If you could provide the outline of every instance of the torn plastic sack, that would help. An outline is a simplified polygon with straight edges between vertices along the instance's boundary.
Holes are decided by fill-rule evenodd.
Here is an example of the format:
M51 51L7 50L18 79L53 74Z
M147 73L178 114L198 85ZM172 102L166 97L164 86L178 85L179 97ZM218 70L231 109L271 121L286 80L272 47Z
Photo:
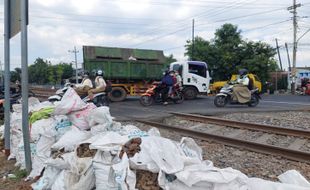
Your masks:
M298 171L294 170L290 170L278 176L278 179L283 183L289 184L293 184L298 185L304 187L308 187L310 190L310 184Z
M148 154L161 170L168 174L175 173L183 170L184 166L184 163L182 159L182 154L183 154L178 147L177 144L168 139L161 137L153 136L150 136L146 137L142 137L141 150L145 150L147 154Z
M59 150L63 148L64 148L65 151L73 151L79 144L81 142L91 137L91 135L90 131L82 131L77 128L73 126L72 126L71 130L67 131L51 148L54 150Z
M90 126L93 126L97 124L110 124L112 123L114 118L110 115L109 107L103 106L96 108L92 110L89 114L88 118L88 122Z
M68 88L68 89L64 95L61 100L55 107L54 114L57 115L63 115L76 111L80 110L86 107L86 103L82 101L82 100L73 88Z
M149 136L156 136L160 137L161 135L159 130L157 129L159 128L152 127L152 128L147 131L149 132L147 132Z
M249 178L247 181L247 189L250 190L308 190L310 189L309 187L301 186L297 184L290 184L274 182L261 179L257 178Z
M90 127L88 120L88 116L93 109L98 108L92 103L88 103L84 109L78 111L72 112L68 115L69 120L77 127L82 130L88 130ZM98 117L104 117L104 115L100 116Z
M194 140L194 139L187 137L182 137L182 138L179 145L182 149L184 153L187 157L193 158L197 158L201 161L203 160L202 155L202 150L200 146L198 146Z

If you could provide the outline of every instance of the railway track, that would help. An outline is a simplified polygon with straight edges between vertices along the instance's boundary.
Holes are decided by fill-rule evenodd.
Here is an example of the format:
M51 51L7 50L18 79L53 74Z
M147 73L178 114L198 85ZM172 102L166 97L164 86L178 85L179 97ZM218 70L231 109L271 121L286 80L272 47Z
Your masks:
M302 150L303 145L310 140L310 132L308 131L298 130L265 125L229 120L211 117L189 114L177 113L171 113L174 115L195 122L212 124L212 127L207 127L203 125L195 125L187 127L180 127L163 123L164 122L140 120L135 120L138 122L179 133L183 135L203 140L215 142L239 148L262 153L280 156L291 160L310 163L310 151ZM293 141L286 146L273 145L267 142L268 140L277 135L283 136L289 138L293 138ZM252 140L240 138L240 135L250 133L255 133L259 132L260 136L257 138ZM229 129L227 133L220 133L224 129Z

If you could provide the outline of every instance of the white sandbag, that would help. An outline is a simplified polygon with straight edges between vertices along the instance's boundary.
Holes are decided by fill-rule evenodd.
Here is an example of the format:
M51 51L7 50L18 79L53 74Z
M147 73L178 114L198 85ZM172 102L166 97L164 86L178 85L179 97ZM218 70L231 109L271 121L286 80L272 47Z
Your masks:
M146 151L161 170L168 174L175 173L179 171L182 171L184 167L184 162L183 164L182 156L183 152L181 152L176 143L175 143L168 139L160 137L154 136L150 136L148 137L142 137L141 150L145 149Z
M149 136L156 136L160 137L161 135L159 130L157 129L159 128L152 127L152 128L147 131L149 132L147 132Z
M63 170L58 176L55 181L51 188L51 190L67 190L71 189L72 186L78 182L79 178L79 176L67 170Z
M95 149L103 151L105 151L120 150L122 145L126 143L129 140L127 136L122 136L117 133L113 132L109 132L102 134L98 134L98 136L94 137L96 139L89 145L90 149Z
M35 155L33 160L32 161L32 170L28 177L30 179L40 175L41 172L45 166L44 163L51 155L51 147L55 142L55 138L51 137L41 136L40 137L36 145L36 155Z
M97 124L111 124L113 122L113 118L110 114L109 107L105 106L101 106L94 109L89 113L88 120L90 126L93 126Z
M50 118L46 119L43 119L35 121L31 126L30 134L31 138L31 141L35 142L38 141L38 140L40 136L45 134L46 132L47 134L49 133L45 131L51 130L55 127L56 123L54 118ZM50 135L45 135L48 136Z
M20 138L20 141L18 145L18 151L16 155L16 161L15 166L20 166L23 170L25 167L25 157L24 150L25 152L24 147L23 138ZM33 159L36 154L36 145L34 143L30 143L30 147L31 159Z
M76 156L74 152L68 152L70 153L65 153L62 155L56 158L50 158L45 161L45 165L47 166L54 167L61 170L72 170L72 168L76 168ZM77 169L74 169L74 171L77 171Z
M0 128L0 139L4 139L4 125L1 125Z
M61 100L55 107L54 114L57 115L63 115L76 111L80 110L86 107L86 103L82 101L82 100L73 88L68 88L68 89L64 95Z
M71 190L91 190L95 187L96 183L95 173L93 168L91 164L90 166L83 171L78 182L79 183L74 184Z
M231 168L220 169L213 166L212 162L208 161L205 161L200 164L185 166L184 170L181 171L175 174L178 180L185 184L189 187L191 187L198 184L198 183L202 184L215 186L220 185L220 186L224 185L225 188L231 187L231 189L240 189L240 187L244 186L245 183L247 179L247 177L239 171Z
M61 170L54 167L48 166L46 166L43 175L37 182L32 184L31 186L33 189L34 190L50 190L55 181L59 174L60 174Z
M95 172L96 182L96 190L118 190L118 186L116 182L115 181L115 177L114 172L112 168L112 165L107 165L103 163L97 162L93 162L93 167Z
M54 150L59 150L63 148L66 150L64 151L73 151L79 144L81 142L91 137L91 133L88 131L82 131L77 128L73 126L72 126L71 130L67 131L55 144L53 144L51 148Z
M135 189L136 181L136 176L134 172L130 170L129 162L128 157L126 153L125 152L120 162L112 166L114 171L115 179L115 180L119 185L120 188L118 189L127 190L137 190Z
M29 97L28 100L28 106L30 106L34 107L35 105L40 104L40 102L38 98L34 97Z
M310 184L298 171L294 170L290 170L278 176L278 179L283 183L289 184L293 184L305 187L308 187L310 190Z
M92 126L90 130L91 130L91 134L94 135L95 135L106 132L108 131L108 127L110 127L105 124L97 124L99 125Z
M308 190L310 189L309 187L301 186L294 184L289 184L274 182L269 181L257 178L249 178L247 182L247 190Z
M45 102L40 102L39 104L35 104L31 109L32 110L29 110L33 112L38 111L44 108L50 107L54 107L54 104L48 101L43 101Z
M20 113L22 112L22 104L14 104L12 105L13 111L13 112Z
M93 125L89 125L88 118L90 114L90 112L96 108L98 107L92 103L88 103L84 109L78 111L72 112L68 115L69 120L77 127L82 130L87 130L91 128L89 127ZM100 117L105 117L106 116L102 116ZM99 117L101 116L97 116Z
M57 142L67 131L70 131L72 127L72 123L69 120L67 116L63 115L59 115L54 117L56 124L53 130L46 131L44 134L46 136L55 136Z

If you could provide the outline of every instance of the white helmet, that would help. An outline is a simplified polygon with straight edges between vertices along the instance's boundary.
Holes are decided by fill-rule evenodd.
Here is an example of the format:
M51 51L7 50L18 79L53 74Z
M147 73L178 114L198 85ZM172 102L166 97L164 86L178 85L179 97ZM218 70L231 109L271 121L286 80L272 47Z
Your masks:
M96 75L97 76L103 76L103 71L101 70L97 70Z

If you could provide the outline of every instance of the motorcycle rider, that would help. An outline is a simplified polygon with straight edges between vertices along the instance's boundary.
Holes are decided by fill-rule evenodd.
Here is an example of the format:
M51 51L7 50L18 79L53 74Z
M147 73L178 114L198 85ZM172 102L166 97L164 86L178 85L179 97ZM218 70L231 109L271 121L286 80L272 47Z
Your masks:
M104 92L106 88L107 85L104 79L103 78L103 71L101 70L97 70L96 74L95 83L95 87L94 89L90 89L88 92L89 98L92 99L94 94L101 92Z
M170 87L172 87L174 83L173 82L173 78L169 73L169 71L165 71L165 74L161 81L162 86L163 88L161 90L162 100L164 105L167 105L168 104L167 100L168 96L168 94Z
M233 90L233 99L234 101L238 101L240 103L245 103L250 101L251 97L251 93L248 87L250 80L248 76L247 75L248 71L245 69L240 69L239 71L239 75L236 81L238 83L234 85Z
M75 90L79 96L86 96L88 95L88 91L93 88L93 86L92 82L89 77L89 72L85 71L83 74L83 79L81 83L76 85L74 89L75 89Z

